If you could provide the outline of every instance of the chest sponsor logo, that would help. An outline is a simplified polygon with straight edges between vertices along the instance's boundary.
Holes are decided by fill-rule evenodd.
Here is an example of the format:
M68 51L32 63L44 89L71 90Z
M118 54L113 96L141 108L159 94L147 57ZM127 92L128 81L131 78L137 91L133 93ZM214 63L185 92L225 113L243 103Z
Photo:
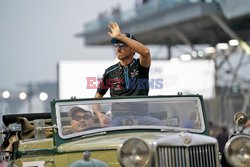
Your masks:
M134 77L138 75L139 73L140 72L136 69L134 69L130 74L131 77Z

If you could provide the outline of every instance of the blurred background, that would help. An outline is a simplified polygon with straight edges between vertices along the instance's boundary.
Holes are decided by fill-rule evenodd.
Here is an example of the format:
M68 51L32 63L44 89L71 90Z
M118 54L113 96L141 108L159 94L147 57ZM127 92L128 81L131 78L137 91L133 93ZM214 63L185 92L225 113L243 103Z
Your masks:
M107 34L107 25L111 20L119 23L123 32L133 33L137 40L145 44L150 48L153 61L150 77L162 78L164 90L159 91L151 90L151 95L162 94L176 94L180 91L184 94L202 94L205 99L208 120L214 125L231 127L234 112L245 111L250 115L250 74L250 50L249 46L250 38L250 1L240 0L123 0L107 0L103 1L97 0L76 0L72 1L66 0L10 0L0 0L0 7L0 109L1 115L19 113L50 112L49 102L53 99L64 99L74 96L78 98L89 97L94 97L94 92L89 92L84 85L87 77L100 77L107 65L116 62L114 50L110 44L110 39ZM94 70L102 64L104 69ZM88 73L97 71L98 75Z

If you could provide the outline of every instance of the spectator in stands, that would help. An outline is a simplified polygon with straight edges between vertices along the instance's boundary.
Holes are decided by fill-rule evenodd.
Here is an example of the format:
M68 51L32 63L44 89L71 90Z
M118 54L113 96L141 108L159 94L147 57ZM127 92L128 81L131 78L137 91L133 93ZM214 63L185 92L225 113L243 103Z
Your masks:
M86 110L86 106L77 106L72 108L71 108L69 112L69 116L73 119L71 119L71 124L73 132L78 132L83 131L90 128L94 125L94 120L92 112L87 109Z

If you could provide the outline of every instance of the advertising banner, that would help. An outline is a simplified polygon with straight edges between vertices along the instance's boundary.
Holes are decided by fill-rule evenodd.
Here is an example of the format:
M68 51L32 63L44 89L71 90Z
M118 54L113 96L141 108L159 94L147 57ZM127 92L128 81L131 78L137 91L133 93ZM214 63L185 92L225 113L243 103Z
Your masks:
M150 87L149 95L175 95L179 92L182 92L184 94L198 94L203 95L204 98L208 99L214 97L214 87L215 83L214 76L215 71L214 68L214 62L210 60L197 60L182 62L184 61L153 60L150 69L149 87ZM118 62L110 60L103 60L95 61L97 60L72 61L67 60L59 62L58 74L59 84L59 99L67 99L72 97L81 98L91 98L95 96L97 85L98 87L98 80L101 79L105 69ZM109 93L108 91L104 97L109 97Z

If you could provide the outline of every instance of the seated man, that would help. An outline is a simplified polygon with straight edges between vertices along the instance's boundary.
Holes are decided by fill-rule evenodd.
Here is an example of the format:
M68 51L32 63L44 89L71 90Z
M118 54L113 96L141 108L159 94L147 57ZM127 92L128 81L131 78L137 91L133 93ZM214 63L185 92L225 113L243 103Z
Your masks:
M69 112L69 116L71 117L71 124L73 132L74 133L78 132L83 131L90 128L94 125L94 120L93 115L90 111L86 109L86 106L74 106L76 107L72 107Z

